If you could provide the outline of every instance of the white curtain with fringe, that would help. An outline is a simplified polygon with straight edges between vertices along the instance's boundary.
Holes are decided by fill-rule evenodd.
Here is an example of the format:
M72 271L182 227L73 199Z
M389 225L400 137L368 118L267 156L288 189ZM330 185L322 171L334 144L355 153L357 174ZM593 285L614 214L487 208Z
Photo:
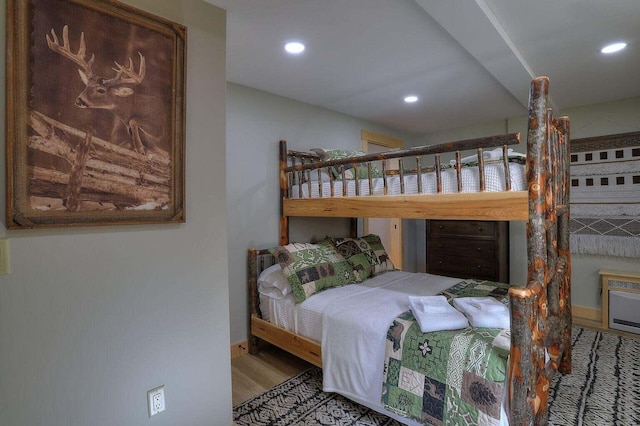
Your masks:
M640 238L636 237L623 237L600 235L592 235L572 234L570 237L571 251L574 253L584 254L603 255L625 257L640 257Z
M631 141L594 144L590 145L591 149L572 153L571 158L571 204L570 208L571 224L571 251L577 253L627 257L640 257L640 146L636 145L637 141L634 137Z

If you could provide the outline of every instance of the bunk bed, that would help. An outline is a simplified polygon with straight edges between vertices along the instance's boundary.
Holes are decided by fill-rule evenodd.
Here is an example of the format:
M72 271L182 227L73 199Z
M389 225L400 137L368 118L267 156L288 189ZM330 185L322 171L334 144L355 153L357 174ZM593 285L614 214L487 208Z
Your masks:
M511 285L505 298L510 310L510 340L507 344L508 356L506 363L503 424L506 416L510 425L548 424L547 401L551 378L556 371L568 375L571 371L571 265L569 240L569 118L555 118L548 104L549 79L539 76L531 82L526 160L523 176L519 177L517 163L511 163L509 146L520 142L520 134L510 134L379 153L343 159L321 159L317 153L289 151L284 140L280 144L280 193L281 197L280 246L289 244L289 217L300 216L357 218L370 217L526 221L528 268L527 282L520 286ZM316 365L323 367L323 349L320 338L302 334L274 324L265 317L257 284L259 274L275 262L272 256L274 250L250 248L248 252L248 272L250 323L249 351L256 354L261 340L274 344ZM476 152L474 167L465 167L462 152ZM488 148L496 148L503 153L497 161L485 160ZM498 169L499 184L490 183L491 167ZM473 173L473 188L465 187L465 173ZM398 159L399 166L392 170L387 166L390 159ZM455 156L454 160L443 164L441 154ZM436 284L439 289L452 286L452 281ZM410 170L404 170L405 159L416 166ZM433 160L433 166L424 167L427 158ZM350 180L346 175L350 167L353 173Z

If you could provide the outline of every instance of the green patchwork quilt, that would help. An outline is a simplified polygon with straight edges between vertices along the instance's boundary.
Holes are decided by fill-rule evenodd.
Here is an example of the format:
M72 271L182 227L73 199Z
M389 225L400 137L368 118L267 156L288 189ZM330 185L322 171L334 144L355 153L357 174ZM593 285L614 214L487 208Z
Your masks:
M385 356L382 402L387 410L427 425L499 425L510 344L509 330L484 328L469 328L458 330L423 333L411 312L407 311L394 320L388 332ZM493 296L507 304L509 285L486 281L466 280L442 293L450 299L456 297L478 297Z

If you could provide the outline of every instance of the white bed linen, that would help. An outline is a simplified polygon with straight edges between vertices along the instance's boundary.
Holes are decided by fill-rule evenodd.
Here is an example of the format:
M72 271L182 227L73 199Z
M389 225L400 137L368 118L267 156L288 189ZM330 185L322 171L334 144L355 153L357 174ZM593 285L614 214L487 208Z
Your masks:
M412 273L400 271L389 271L358 284L352 284L318 293L296 306L292 294L278 300L260 294L262 316L272 323L321 343L323 368L323 391L335 392L408 425L418 426L418 423L386 410L381 403L385 341L389 326L396 317L409 309L409 295L422 296L434 295L458 283L461 279L422 273ZM507 424L504 411L502 424Z
M498 192L506 190L504 175L504 167L502 163L485 164L485 192ZM526 166L518 163L510 163L509 167L511 186L512 191L522 191L527 189L526 182ZM465 167L461 169L462 183L462 192L479 192L479 176L477 167ZM301 185L302 195L301 197L299 185L292 186L290 198L319 198L319 186L317 181L311 183L311 196L309 196L309 186L306 182ZM442 193L457 193L457 179L455 169L447 169L442 171ZM421 174L423 194L437 194L437 184L435 172ZM418 179L416 174L404 175L405 190L404 194L418 194ZM401 195L400 179L398 175L387 177L388 195ZM372 181L373 195L384 195L384 178L374 178ZM370 195L368 179L359 179L360 195ZM342 181L334 181L334 197L343 197ZM348 180L347 185L347 196L356 196L355 180ZM329 182L322 182L322 197L331 197L331 191Z
M283 298L277 299L261 294L260 298L262 318L285 329L318 342L322 341L322 317L324 309L328 306L341 298L356 294L368 288L358 284L351 284L349 285L317 293L300 304L295 304L294 297L292 293Z
M409 309L408 295L425 296L434 295L458 283L460 279L420 273L388 272L367 281L367 288L352 296L343 297L326 307L323 314L322 350L323 366L323 387L326 392L336 392L388 414L380 402L381 396L386 335L390 325L397 316Z
M428 274L417 274L400 271L389 271L359 284L353 284L321 292L314 295L300 304L295 304L293 293L281 298L274 298L260 293L260 306L262 318L285 329L319 342L322 342L322 316L326 307L343 298L359 294L368 289L382 286L387 289L405 293L406 307L402 312L406 311L409 307L408 294L425 295L437 294L444 289L452 286L461 281L457 278L451 278ZM444 279L447 286L434 292L429 288L430 282L434 280ZM402 282L399 278L405 278ZM403 286L408 286L404 290Z

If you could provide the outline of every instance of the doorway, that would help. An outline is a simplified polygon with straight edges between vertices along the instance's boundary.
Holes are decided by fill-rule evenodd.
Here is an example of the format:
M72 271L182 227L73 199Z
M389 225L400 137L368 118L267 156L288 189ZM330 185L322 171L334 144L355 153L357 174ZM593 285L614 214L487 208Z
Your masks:
M363 234L375 234L380 236L382 243L386 249L395 267L399 269L403 269L403 253L402 220L398 218L365 218L363 221ZM402 140L387 135L365 130L361 131L362 150L366 153L374 153L405 148ZM398 159L393 159L388 162L388 168L398 168ZM377 165L380 170L381 165Z

